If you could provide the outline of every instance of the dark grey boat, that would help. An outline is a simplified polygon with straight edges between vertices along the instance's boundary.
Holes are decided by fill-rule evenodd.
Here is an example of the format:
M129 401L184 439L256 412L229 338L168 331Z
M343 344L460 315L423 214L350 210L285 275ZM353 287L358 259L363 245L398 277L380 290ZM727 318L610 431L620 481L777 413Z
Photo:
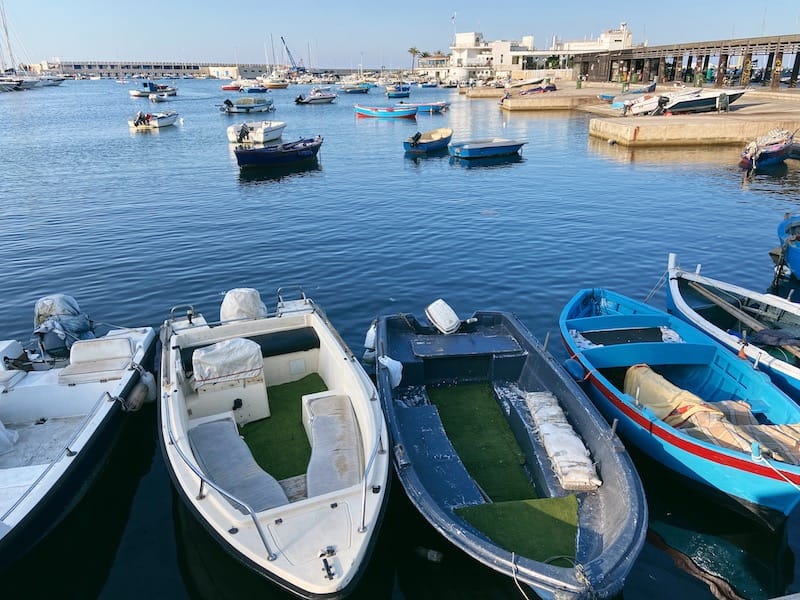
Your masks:
M434 328L405 313L377 318L366 344L375 348L377 387L390 431L395 471L413 505L443 537L470 556L544 598L607 597L618 594L646 538L647 508L642 484L624 447L578 386L513 314L502 312L479 311L463 321L440 299L425 310Z

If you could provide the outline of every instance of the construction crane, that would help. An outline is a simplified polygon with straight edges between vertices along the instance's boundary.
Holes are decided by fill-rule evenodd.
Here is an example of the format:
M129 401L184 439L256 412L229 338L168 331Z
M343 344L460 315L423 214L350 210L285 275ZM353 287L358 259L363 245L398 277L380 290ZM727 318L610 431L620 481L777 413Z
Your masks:
M306 68L302 64L302 59L300 65L297 64L294 59L291 52L288 47L283 36L281 36L281 40L285 49L290 62L292 66L291 72L298 74L306 73Z

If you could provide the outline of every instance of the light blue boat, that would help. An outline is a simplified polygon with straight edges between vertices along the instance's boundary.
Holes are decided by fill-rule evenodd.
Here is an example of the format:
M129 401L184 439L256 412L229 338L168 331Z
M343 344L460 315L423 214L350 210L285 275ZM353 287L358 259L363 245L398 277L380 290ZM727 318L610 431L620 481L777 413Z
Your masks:
M606 289L582 289L567 303L560 316L560 334L572 358L566 363L575 378L586 382L586 391L609 422L618 421L617 430L626 441L686 480L751 515L771 528L778 527L800 501L800 454L797 449L800 438L800 407L746 360L739 358L692 325L655 308Z
M451 143L448 148L450 155L454 157L468 159L511 155L519 153L522 147L526 142L500 138L489 138L491 139L473 140L461 142Z

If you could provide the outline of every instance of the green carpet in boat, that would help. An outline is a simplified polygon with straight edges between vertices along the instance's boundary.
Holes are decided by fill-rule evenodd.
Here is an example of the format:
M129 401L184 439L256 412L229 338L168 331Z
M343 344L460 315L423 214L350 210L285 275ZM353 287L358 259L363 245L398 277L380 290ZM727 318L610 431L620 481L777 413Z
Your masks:
M488 382L426 389L430 400L437 408L446 433L469 473L487 495L495 502L536 498L536 492L523 468L525 459Z
M268 397L271 415L270 417L249 423L241 428L241 433L259 466L279 480L305 473L311 454L310 444L302 424L301 409L301 396L328 390L319 374L313 373L300 380L285 384L268 387Z
M578 502L574 495L561 498L549 498L493 503L457 508L456 512L500 546L508 550L540 562L547 562L556 566L573 567L576 551Z

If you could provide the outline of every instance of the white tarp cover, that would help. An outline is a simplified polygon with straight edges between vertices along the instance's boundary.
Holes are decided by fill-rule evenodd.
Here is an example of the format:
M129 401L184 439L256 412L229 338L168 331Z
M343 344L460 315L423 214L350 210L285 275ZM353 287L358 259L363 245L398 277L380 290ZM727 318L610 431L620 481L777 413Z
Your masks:
M526 403L530 411L540 439L551 461L552 466L564 490L577 491L593 490L602 485L589 452L568 421L554 394L546 392L527 392L525 397Z
M259 292L253 288L235 288L226 293L220 307L220 321L223 322L242 319L247 319L264 318L268 316L268 312L265 305L261 300Z
M194 351L192 358L195 383L197 387L208 384L240 380L258 376L263 374L263 361L259 344L251 340L240 338L231 338Z
M73 297L63 294L54 294L40 298L36 303L34 310L34 333L42 334L53 333L66 343L68 349L77 339L90 339L95 338L88 315L82 312L77 302Z

